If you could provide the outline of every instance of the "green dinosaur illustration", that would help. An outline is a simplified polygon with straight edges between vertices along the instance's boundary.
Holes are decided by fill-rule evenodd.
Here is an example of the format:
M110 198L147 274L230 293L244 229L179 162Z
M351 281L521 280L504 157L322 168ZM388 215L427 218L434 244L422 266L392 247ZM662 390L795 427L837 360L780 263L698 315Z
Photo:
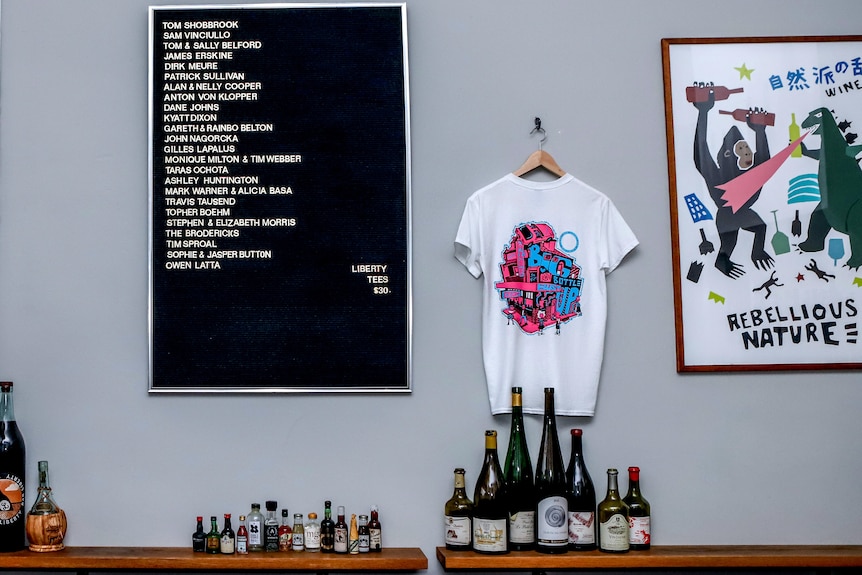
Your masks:
M799 249L805 252L823 251L826 237L832 229L848 235L851 249L850 256L845 265L856 270L862 263L862 171L854 157L856 149L848 146L830 111L823 107L811 112L802 124L802 128L814 128L812 133L821 135L821 146L819 150L811 150L801 143L803 155L819 161L818 177L821 199L810 217L807 239L798 245Z

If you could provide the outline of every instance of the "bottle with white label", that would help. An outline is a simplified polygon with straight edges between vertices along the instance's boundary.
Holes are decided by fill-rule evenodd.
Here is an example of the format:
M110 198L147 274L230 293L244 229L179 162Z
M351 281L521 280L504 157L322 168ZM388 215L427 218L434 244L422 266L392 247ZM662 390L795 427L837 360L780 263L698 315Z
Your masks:
M522 400L522 388L512 387L511 429L504 469L504 477L509 517L509 548L514 551L534 549L536 538L535 516L536 512L536 497L532 466L524 426Z
M612 468L607 470L608 480L608 487L605 499L599 503L597 512L599 524L599 551L615 553L626 552L630 550L629 535L629 523L628 508L620 497L618 490L618 473L617 469Z
M569 548L578 551L594 550L596 546L596 524L595 520L596 508L596 493L584 459L583 450L582 429L571 429L571 452L567 475L569 527Z
M250 512L247 517L248 545L248 550L253 552L258 551L264 551L263 531L264 525L264 517L260 510L260 503L252 503Z
M452 496L444 505L444 539L446 548L450 550L471 550L471 539L473 503L466 495L465 482L465 470L457 467L454 471L454 490Z
M639 467L628 467L629 481L627 494L623 499L629 510L629 533L630 549L635 550L646 550L650 548L650 504L641 494L639 479L640 471Z
M320 524L317 520L318 516L316 512L311 512L307 515L308 519L304 527L305 535L305 550L311 552L318 552L321 548L321 528Z
M485 458L474 491L474 506L472 524L472 544L473 550L480 553L495 554L508 553L508 540L507 533L508 515L503 476L497 453L497 430L486 430L485 435Z
M568 546L568 505L566 483L566 474L557 432L555 416L554 388L545 388L544 420L542 437L535 475L535 486L537 503L536 520L536 550L545 553L566 553Z

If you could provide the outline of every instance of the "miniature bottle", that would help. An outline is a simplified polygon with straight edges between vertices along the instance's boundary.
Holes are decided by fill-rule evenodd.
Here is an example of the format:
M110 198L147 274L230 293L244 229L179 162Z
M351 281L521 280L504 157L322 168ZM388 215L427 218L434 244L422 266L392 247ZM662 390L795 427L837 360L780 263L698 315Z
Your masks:
M236 535L236 554L248 554L248 532L246 526L246 515L240 515L239 520L239 524Z
M211 516L211 527L206 539L206 553L211 554L220 554L220 533L218 529L217 520L216 516Z
M324 518L320 525L320 548L321 552L328 553L334 552L335 524L332 520L331 515L331 501L325 501Z
M337 520L334 526L334 553L348 553L348 539L349 535L348 531L348 527L345 521L345 510L344 506L338 506L337 511Z
M348 539L348 552L351 554L359 554L359 534L356 514L352 514L351 516Z
M279 550L278 539L278 531L279 525L275 513L277 506L277 501L266 501L266 508L267 512L264 522L264 547L265 551L272 552Z
M264 516L260 513L260 503L251 503L251 512L247 515L248 529L248 548L251 552L264 550L264 540L263 536L264 530Z
M303 522L303 514L295 513L294 516L294 521L292 533L292 545L291 547L293 551L304 551L305 547L305 532Z
M368 525L368 516L363 514L358 517L358 548L360 553L368 553L370 550L370 535Z
M224 514L224 527L220 536L220 552L223 554L234 554L236 549L236 537L231 524L231 514Z
M293 543L293 531L289 523L289 514L288 509L281 509L282 522L278 529L278 546L280 551L287 551L291 550Z
M192 548L194 552L206 552L206 533L203 528L203 516L196 516L196 529L192 536Z
M379 511L377 506L373 505L370 509L369 533L370 541L370 551L374 552L378 552L382 551L382 527L379 518Z
M63 540L65 536L67 525L65 512L54 502L48 476L48 461L38 461L39 483L37 497L26 519L26 530L30 550L38 552L58 551L64 548Z
M314 511L308 514L308 520L304 526L305 536L305 550L311 552L319 552L321 547L320 538L321 530L320 525L317 521L317 515Z

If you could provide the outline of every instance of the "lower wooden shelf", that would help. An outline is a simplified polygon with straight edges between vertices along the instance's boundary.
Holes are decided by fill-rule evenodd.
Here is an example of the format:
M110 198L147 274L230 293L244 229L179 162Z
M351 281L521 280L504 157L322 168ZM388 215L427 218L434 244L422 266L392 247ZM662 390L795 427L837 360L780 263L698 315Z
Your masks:
M534 551L512 552L502 555L488 555L475 553L471 551L451 551L442 546L436 549L437 559L445 570L527 570L531 571L593 569L652 569L659 568L672 569L679 568L698 569L721 568L735 569L754 568L804 568L817 569L862 567L862 545L825 545L703 546L654 546L648 551L635 551L619 554L603 553L598 551L572 552L556 555L543 554Z
M60 551L43 553L32 552L28 550L9 553L0 553L0 570L73 570L82 573L93 571L119 570L138 571L313 571L322 573L356 571L415 571L427 569L428 559L419 548L387 548L379 552L354 555L303 552L253 553L246 555L228 555L196 553L189 548L151 547L68 547Z

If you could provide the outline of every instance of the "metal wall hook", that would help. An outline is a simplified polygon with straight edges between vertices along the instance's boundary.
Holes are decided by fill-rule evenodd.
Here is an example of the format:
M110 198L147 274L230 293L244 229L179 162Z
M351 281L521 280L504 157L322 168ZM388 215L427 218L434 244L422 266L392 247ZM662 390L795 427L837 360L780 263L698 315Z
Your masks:
M539 117L535 117L534 120L535 127L531 130L530 135L532 135L537 132L541 134L541 138L538 145L538 149L541 150L544 143L547 139L547 135L545 129L541 126L542 121Z

